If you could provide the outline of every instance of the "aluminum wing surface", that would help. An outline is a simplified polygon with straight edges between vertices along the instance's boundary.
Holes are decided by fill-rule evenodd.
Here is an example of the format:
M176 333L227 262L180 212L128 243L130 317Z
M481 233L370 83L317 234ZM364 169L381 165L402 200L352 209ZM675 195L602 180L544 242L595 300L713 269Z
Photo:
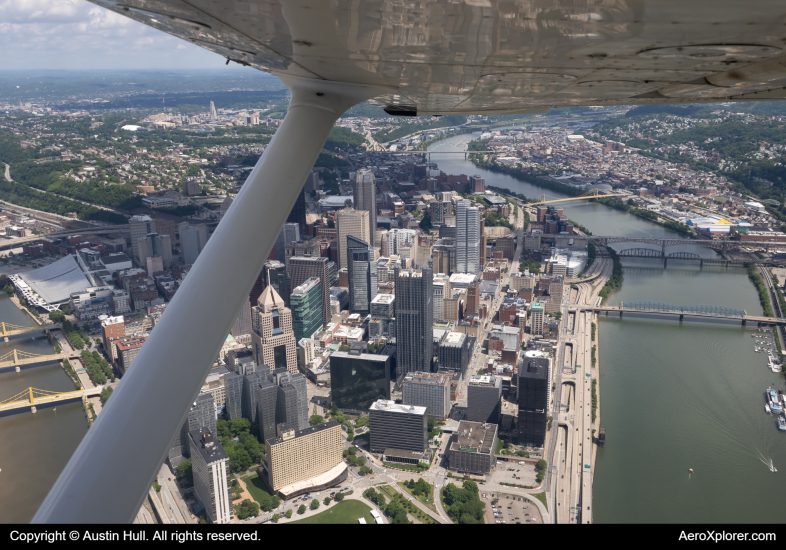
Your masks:
M390 91L374 101L402 114L435 114L537 112L560 106L646 104L786 98L786 3L780 0L596 0L436 0L361 0L130 0L119 2L91 0L95 3L213 51L233 61L276 74L389 87Z

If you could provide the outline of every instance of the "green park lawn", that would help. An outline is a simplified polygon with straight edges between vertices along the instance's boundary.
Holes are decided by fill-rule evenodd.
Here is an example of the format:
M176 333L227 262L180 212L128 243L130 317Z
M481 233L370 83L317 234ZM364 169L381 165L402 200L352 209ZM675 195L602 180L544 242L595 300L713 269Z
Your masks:
M323 512L307 518L287 523L296 524L357 524L358 518L364 517L367 524L375 524L374 520L370 513L371 508L364 503L356 500L345 500L332 506Z

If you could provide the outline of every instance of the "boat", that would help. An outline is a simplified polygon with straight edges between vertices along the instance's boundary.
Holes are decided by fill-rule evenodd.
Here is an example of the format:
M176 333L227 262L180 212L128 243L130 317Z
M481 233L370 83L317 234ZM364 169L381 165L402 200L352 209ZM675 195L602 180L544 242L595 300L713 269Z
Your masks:
M765 405L765 412L767 413L771 413L771 410L768 404L766 402Z
M780 403L778 396L777 391L769 387L765 393L766 402L769 406L773 414L780 414L783 412L783 408Z
M781 431L786 431L786 419L783 418L783 416L779 416L777 422L778 429Z

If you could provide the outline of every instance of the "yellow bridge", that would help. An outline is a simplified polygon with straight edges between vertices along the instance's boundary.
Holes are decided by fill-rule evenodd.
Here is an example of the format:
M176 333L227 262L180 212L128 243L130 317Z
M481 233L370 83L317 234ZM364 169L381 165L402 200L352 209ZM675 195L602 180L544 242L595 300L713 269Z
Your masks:
M28 365L53 361L61 361L64 359L80 357L80 352L75 352L47 355L36 354L15 349L0 356L0 369L11 367L19 367L24 365Z
M616 193L599 193L598 189L596 188L581 195L573 197L558 199L551 198L544 194L540 195L539 200L532 204L537 205L541 205L580 200L585 200L621 196L632 196L628 194ZM548 198L552 200L547 200Z
M5 337L34 332L42 332L61 328L61 324L54 324L31 326L31 327L15 325L10 323L0 322L0 329L2 329L0 336Z
M17 409L30 408L32 412L36 412L37 406L71 400L80 399L84 401L87 397L100 394L104 386L99 386L95 388L79 390L68 392L56 392L37 389L30 387L10 398L0 402L0 413Z

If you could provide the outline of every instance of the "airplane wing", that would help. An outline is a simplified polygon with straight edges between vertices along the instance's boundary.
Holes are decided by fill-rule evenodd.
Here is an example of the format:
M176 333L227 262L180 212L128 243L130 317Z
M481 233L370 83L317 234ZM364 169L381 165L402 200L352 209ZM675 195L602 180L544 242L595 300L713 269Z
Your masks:
M91 0L97 4L215 52L229 60L278 75L293 94L286 118L126 375L76 451L33 520L37 522L127 522L133 519L227 334L336 119L352 105L371 99L396 115L542 112L557 106L682 103L786 98L786 4L781 0L447 0L122 0Z
M786 98L786 56L783 51L786 34L786 5L780 1L656 0L548 1L514 0L368 1L346 0L130 0L126 1L90 0L97 4L217 53L230 60L275 74L388 87L393 90L374 99L379 104L401 114L436 114L538 112L561 106L677 103Z

